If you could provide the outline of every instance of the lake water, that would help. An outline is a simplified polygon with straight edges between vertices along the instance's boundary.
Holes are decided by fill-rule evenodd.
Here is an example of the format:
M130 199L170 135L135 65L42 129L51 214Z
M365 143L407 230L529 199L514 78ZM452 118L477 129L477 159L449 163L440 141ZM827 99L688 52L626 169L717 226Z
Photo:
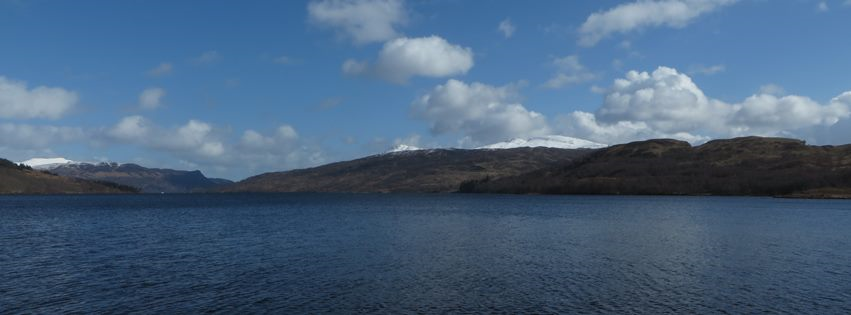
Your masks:
M439 195L248 194L236 195L42 196L0 196L0 313L131 312L154 313L210 312L233 313L441 313L445 312L568 313L778 313L851 314L851 201L716 197L652 197Z

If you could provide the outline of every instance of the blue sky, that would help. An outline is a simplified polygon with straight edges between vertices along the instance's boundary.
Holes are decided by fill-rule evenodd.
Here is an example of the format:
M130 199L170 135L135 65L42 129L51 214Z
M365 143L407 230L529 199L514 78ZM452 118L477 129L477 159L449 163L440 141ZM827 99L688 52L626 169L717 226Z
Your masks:
M239 179L261 172L304 167L382 152L399 143L425 147L475 147L512 138L559 134L610 144L659 137L676 138L698 143L714 138L753 135L797 137L816 144L850 143L851 82L851 1L668 0L664 1L442 1L360 0L203 2L155 1L74 1L0 0L0 156L14 160L59 156L75 160L133 162L148 166L203 170L208 175Z

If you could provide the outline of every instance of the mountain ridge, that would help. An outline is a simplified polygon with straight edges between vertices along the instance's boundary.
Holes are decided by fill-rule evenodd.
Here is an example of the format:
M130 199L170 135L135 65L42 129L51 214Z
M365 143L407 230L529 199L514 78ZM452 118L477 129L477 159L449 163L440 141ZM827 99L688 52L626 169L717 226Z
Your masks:
M135 188L113 183L72 178L61 176L44 171L34 169L28 166L14 163L5 159L0 159L0 194L101 194L134 193L138 192Z
M599 150L581 160L542 169L515 176L492 180L474 180L463 184L461 191L479 193L546 194L618 194L653 195L738 195L812 197L851 197L851 145L833 146L811 146L798 139L754 137L713 140L698 146L692 146L687 142L669 139L655 139L622 144Z
M472 179L498 177L520 174L527 171L578 158L592 151L584 149L517 148L500 150L432 149L380 154L352 160L332 163L312 168L260 174L221 188L213 190L223 192L456 192L461 183Z
M68 177L112 182L138 188L143 193L181 193L202 192L218 186L230 184L233 182L225 179L208 178L199 170L189 171L157 168L150 168L131 163L120 164L116 163L100 163L96 164L86 163L72 163L55 166L48 170L53 173Z

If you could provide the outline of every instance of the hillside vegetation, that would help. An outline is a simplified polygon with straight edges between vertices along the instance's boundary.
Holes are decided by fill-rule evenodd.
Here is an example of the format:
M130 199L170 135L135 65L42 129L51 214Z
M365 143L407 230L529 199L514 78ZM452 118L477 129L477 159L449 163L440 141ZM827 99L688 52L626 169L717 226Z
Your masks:
M683 141L660 139L617 145L597 151L578 161L567 161L557 166L549 167L519 175L490 180L474 180L464 183L461 192L564 194L641 194L664 195L753 195L807 197L851 197L851 145L835 146L810 146L799 140L779 138L745 137L732 139L716 140L694 147Z
M268 173L252 177L217 190L228 192L456 192L462 182L475 179L496 178L517 175L535 170L569 162L582 157L593 151L585 149L517 148L497 150L469 150L443 149L408 151L376 155L354 160L329 164L313 168L281 172Z
M66 164L50 169L51 173L69 177L100 181L107 181L138 188L141 192L150 193L184 193L197 192L232 183L231 181L223 179L208 178L199 171L187 171L167 169L149 168L133 164L102 163L96 164L80 163L78 164Z
M134 193L138 191L134 188L108 182L91 181L60 176L51 173L31 169L30 167L18 165L8 160L0 159L0 194L81 194L104 193Z

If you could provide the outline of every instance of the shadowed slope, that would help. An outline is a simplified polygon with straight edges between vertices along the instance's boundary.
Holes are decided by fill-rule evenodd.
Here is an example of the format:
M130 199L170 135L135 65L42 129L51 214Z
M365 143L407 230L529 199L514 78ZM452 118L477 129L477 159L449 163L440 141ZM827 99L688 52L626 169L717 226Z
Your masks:
M134 188L107 182L100 182L64 177L40 171L34 170L28 167L19 166L5 159L0 159L0 194L81 194L104 193L132 193L137 192Z
M777 138L744 137L735 139L715 140L694 148L686 142L664 139L651 140L618 145L597 151L581 161L535 171L517 176L488 181L482 180L465 183L462 190L468 192L570 194L668 194L759 195L794 195L803 197L815 192L836 197L851 193L851 146L809 146L800 140Z
M475 179L494 178L516 175L550 166L568 163L593 151L585 149L517 148L501 150L468 150L446 149L407 151L376 155L354 160L329 164L313 168L283 172L267 173L249 178L230 186L224 187L218 191L235 192L397 192L456 192L462 182Z

